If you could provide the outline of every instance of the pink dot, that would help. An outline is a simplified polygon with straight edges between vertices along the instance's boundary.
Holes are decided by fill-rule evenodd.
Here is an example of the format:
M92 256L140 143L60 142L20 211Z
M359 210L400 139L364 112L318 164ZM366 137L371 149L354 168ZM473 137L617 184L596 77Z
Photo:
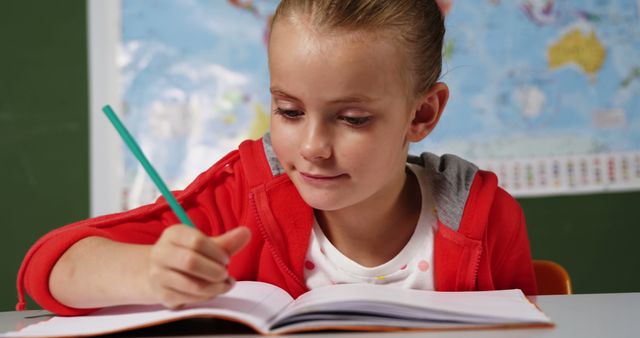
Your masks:
M421 260L418 264L418 269L423 272L427 271L429 268L429 263L427 261L423 260Z
M309 270L313 270L315 268L315 264L311 261L307 260L305 263L305 268Z
M324 255L326 254L324 248L320 248L320 252Z
M400 269L401 270L405 270L407 268L407 264L405 264L401 266Z

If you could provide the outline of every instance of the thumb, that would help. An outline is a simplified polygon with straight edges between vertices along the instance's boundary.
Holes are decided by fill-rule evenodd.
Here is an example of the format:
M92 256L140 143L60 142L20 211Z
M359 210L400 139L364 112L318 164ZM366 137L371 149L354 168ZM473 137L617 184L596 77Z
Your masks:
M219 246L230 256L236 253L246 245L249 241L251 237L251 233L249 229L245 226L241 226L233 229L219 236L211 238L215 244Z

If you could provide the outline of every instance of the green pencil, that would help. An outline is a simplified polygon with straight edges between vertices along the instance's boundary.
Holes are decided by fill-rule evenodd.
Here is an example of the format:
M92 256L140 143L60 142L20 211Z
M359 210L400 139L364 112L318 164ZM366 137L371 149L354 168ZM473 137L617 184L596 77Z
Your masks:
M176 200L159 175L150 163L134 139L109 105L105 105L102 109L122 138L125 143L134 155L139 161L158 189L159 189L173 211L177 216L181 223L193 227L195 227L184 210Z

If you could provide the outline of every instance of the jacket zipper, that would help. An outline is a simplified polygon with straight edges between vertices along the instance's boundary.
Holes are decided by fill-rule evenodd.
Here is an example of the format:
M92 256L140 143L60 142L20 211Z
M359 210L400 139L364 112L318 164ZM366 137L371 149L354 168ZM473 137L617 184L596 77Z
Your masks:
M482 246L479 246L477 250L474 250L478 252L477 253L472 266L472 274L471 274L473 283L471 286L470 290L477 290L478 280L477 281L479 268L482 254Z
M284 262L284 261L279 253L275 248L267 232L262 220L259 216L257 204L255 201L255 197L254 193L250 193L249 197L250 201L251 209L253 213L254 218L257 220L260 233L280 269L289 275L297 285L300 289L302 294L306 289L306 288L300 279L289 268Z

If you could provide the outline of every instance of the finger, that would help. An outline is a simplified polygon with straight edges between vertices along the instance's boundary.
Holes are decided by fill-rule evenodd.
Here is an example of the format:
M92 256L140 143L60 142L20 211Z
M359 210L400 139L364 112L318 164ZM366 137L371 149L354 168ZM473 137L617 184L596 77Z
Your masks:
M211 242L210 238L206 236L201 232L195 229L185 226L180 226L173 229L173 233L169 237L169 242L177 246L195 251L208 258L224 265L228 264L228 254L221 248Z
M165 289L170 289L180 293L193 299L203 300L211 298L223 292L225 292L230 288L230 284L225 282L213 283L206 282L206 281L191 277L175 271L166 270L158 282Z
M220 236L211 239L220 247L230 256L236 253L246 245L249 241L251 237L251 233L249 229L244 226L240 226L229 231Z
M188 275L210 283L221 282L228 278L228 273L226 267L221 264L206 257L192 250L180 247L174 247L170 250L165 250L158 255L158 264L162 266Z
M200 302L206 300L201 297L195 296L181 292L172 288L166 287L161 290L159 296L160 297L159 302L168 308L175 309L185 305Z

